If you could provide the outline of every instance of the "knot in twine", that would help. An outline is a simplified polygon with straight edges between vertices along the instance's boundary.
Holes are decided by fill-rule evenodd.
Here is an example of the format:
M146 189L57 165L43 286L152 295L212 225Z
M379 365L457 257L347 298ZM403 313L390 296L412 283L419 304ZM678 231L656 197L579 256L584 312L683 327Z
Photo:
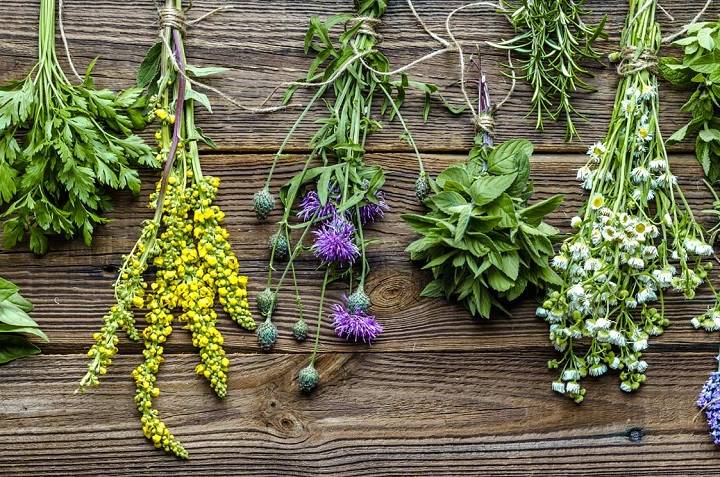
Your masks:
M645 70L654 70L657 66L658 62L656 54L652 50L644 49L639 52L637 47L630 46L623 48L621 52L616 52L610 55L610 61L619 61L617 68L618 75L627 76Z
M374 17L364 16L359 16L351 19L346 22L346 29L352 29L356 27L360 24L361 25L358 31L358 33L367 35L375 38L378 43L382 41L382 37L376 30L376 26L381 23L380 19Z
M487 112L482 112L475 117L474 122L475 126L484 132L493 137L495 133L495 122L492 110Z
M159 21L160 28L172 28L178 30L180 33L185 34L187 29L188 24L185 13L181 10L171 7L165 7L165 6L158 9Z

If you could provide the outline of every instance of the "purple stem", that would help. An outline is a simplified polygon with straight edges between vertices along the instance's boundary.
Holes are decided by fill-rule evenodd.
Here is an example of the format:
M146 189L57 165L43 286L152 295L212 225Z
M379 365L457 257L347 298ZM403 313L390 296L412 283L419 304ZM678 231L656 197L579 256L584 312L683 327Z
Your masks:
M489 94L489 88L484 74L481 69L480 75L481 73L480 79L478 82L478 113L493 114L491 100ZM487 146L493 146L493 138L487 132L483 132L483 143Z
M157 202L160 208L163 202L170 174L175 161L177 148L180 140L180 132L184 107L186 83L185 72L185 64L179 46L182 40L181 36L178 30L172 28L173 54L179 69L177 97L175 112L175 120L171 145L163 172L162 180Z

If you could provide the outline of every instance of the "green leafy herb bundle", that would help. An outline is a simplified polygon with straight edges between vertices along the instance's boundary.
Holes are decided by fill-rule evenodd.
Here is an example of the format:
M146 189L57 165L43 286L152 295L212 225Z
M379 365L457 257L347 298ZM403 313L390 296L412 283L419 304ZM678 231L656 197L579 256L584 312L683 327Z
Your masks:
M32 304L20 295L18 286L0 276L0 364L6 363L16 359L40 353L40 349L30 342L24 335L34 335L47 343L48 339L36 323L28 314L32 309Z
M576 233L564 241L552 262L564 283L551 289L536 313L548 323L550 341L562 357L549 361L549 368L558 370L559 376L552 384L553 390L581 402L586 394L579 381L589 375L595 377L616 369L620 374L620 388L626 392L635 391L645 380L648 363L642 358L651 336L660 335L669 324L664 312L664 295L672 290L693 299L697 287L705 281L710 264L704 259L714 251L707 241L671 171L659 121L658 80L652 71L660 44L660 30L655 18L657 0L631 0L621 39L621 50L611 55L611 60L621 60L617 70L621 76L609 129L604 140L589 147L587 164L578 170L578 178L591 195L578 216L570 222Z
M503 12L516 31L515 38L497 43L490 43L495 47L511 51L522 59L520 67L521 74L532 86L531 111L536 117L536 128L543 129L543 121L549 119L555 121L564 118L566 122L566 142L579 135L572 120L578 113L572 103L572 97L578 90L590 92L596 89L585 80L593 75L581 63L586 60L599 60L600 56L594 49L594 43L599 38L607 38L603 31L606 17L596 26L587 25L583 19L586 13L584 9L585 0L521 0L519 1L501 1Z
M80 381L80 391L98 385L117 351L119 330L125 330L132 340L144 339L143 361L132 373L136 386L135 402L139 411L144 435L158 448L182 458L188 457L187 451L161 419L152 401L160 394L158 383L159 366L164 362L164 345L178 321L190 332L193 344L198 350L200 361L194 371L207 381L219 398L226 396L230 362L223 348L224 339L217 327L218 305L239 325L249 330L256 328L247 300L247 277L239 274L239 262L229 243L229 234L222 224L225 213L214 203L220 182L218 178L203 175L198 149L199 140L211 144L196 125L194 115L196 102L209 107L208 96L193 90L189 76L206 76L223 70L215 67L198 68L186 64L183 35L185 23L181 0L167 0L160 10L161 41L150 49L138 73L138 84L148 89L147 103L152 115L161 122L156 135L158 157L165 165L162 177L150 199L150 207L156 210L153 218L145 221L137 243L125 258L114 286L116 302L104 318L104 326L93 336L95 343L88 352L89 361L87 374ZM146 326L140 333L135 327L134 312L144 309Z
M684 126L667 139L670 144L687 139L694 139L696 156L709 180L713 182L720 180L720 53L720 20L713 22L694 23L687 26L685 35L672 44L683 48L683 55L681 59L670 57L663 58L659 63L660 71L665 79L676 85L694 89L688 100L680 110L692 114L692 119Z
M494 307L508 314L505 305L521 296L528 288L543 289L549 284L559 285L560 279L547 262L553 254L552 240L558 233L555 228L543 222L544 217L555 209L562 200L562 196L554 196L532 205L527 205L533 189L530 174L530 160L534 146L527 140L510 140L494 148L490 132L478 130L473 147L466 162L450 166L432 182L432 193L423 201L429 210L426 214L408 214L401 216L421 237L406 248L411 260L423 262L423 268L431 270L434 278L420 294L426 297L442 297L462 303L473 316L489 318ZM479 112L487 118L494 109L490 103L487 84L483 75L479 88Z
M43 254L48 250L48 234L72 238L80 234L87 245L91 243L94 227L107 221L102 214L111 208L109 190L129 189L137 194L140 184L136 165L157 166L149 147L137 136L130 134L133 126L143 126L143 117L135 108L141 106L141 88L130 88L117 94L107 90L95 90L90 75L94 62L89 65L82 85L72 85L60 67L55 50L55 0L42 0L40 10L38 62L26 78L0 88L0 203L4 225L4 245L9 249L29 235L29 246L34 253Z
M363 288L370 269L366 251L371 242L366 235L365 227L382 218L387 207L382 190L385 179L383 168L365 163L366 139L382 125L377 117L387 114L388 119L396 118L405 125L399 110L409 86L430 94L435 91L435 86L409 81L405 74L394 80L387 74L389 65L386 57L376 49L381 36L376 31L386 7L384 0L355 0L355 14L335 15L324 21L313 17L305 39L305 50L316 55L304 80L291 86L284 97L288 102L299 87L316 87L317 91L279 148L263 189L255 193L254 206L258 219L265 220L276 205L269 186L275 168L291 135L315 102L326 97L328 116L317 121L319 128L310 141L310 152L301 171L280 189L280 199L283 209L277 231L269 240L270 260L267 287L257 298L259 308L266 321L258 326L258 338L261 348L270 350L277 339L277 329L272 320L281 287L289 273L295 291L298 319L293 331L297 340L305 340L308 330L297 285L294 261L304 251L311 251L324 270L313 350L309 364L298 375L299 389L311 392L319 383L319 374L314 368L327 286L331 282L345 280L349 295L345 302L332 305L332 319L337 336L349 340L370 343L381 333L382 327L370 313L371 303ZM428 192L429 183L416 149L420 171L416 192L420 197ZM281 277L274 281L273 274L278 261L288 260ZM406 128L404 138L414 145ZM293 241L292 231L297 231L300 237ZM342 32L336 37L334 32L342 28ZM312 236L312 244L306 243Z

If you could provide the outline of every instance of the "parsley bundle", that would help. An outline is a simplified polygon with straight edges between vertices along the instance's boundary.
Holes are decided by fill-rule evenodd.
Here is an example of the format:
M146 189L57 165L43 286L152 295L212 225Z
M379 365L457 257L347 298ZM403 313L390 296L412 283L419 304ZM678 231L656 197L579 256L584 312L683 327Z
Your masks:
M495 106L491 104L487 82L482 73L478 85L478 112L467 102L475 118L476 130L475 143L466 162L450 166L431 182L432 193L423 201L429 210L427 214L408 214L401 216L421 237L406 248L411 260L423 262L423 268L431 270L434 278L420 294L425 297L442 297L462 303L473 316L489 318L494 307L508 314L505 305L521 296L530 287L541 290L549 284L559 285L561 279L549 266L548 260L553 254L552 240L558 233L555 228L543 222L543 218L562 202L562 196L554 196L529 206L528 201L532 194L532 183L529 179L533 145L527 140L510 140L494 148L493 141Z
M652 71L660 44L660 30L655 18L657 0L630 0L626 22L621 38L621 51L611 55L611 60L619 61L618 72L621 76L609 129L604 141L589 146L589 162L578 171L578 178L591 194L580 215L572 219L571 224L576 233L564 241L552 263L563 280L562 285L552 288L536 313L549 324L550 341L562 357L549 361L550 368L559 370L559 377L552 384L552 389L579 402L585 398L585 389L578 383L583 377L604 375L610 369L619 371L622 391L635 391L645 381L648 364L642 357L651 336L660 335L669 324L664 312L664 294L673 289L689 299L694 297L696 288L706 279L709 266L703 258L713 254L671 170L659 122L658 81Z
M371 343L384 329L370 312L371 302L363 288L370 269L366 251L371 241L367 239L365 227L382 218L387 207L382 190L385 178L383 168L364 163L367 137L382 126L375 115L388 113L390 119L397 118L405 125L399 110L408 87L416 87L428 94L434 92L434 86L410 81L403 74L399 80L389 79L387 58L375 49L380 37L376 30L387 4L382 0L355 0L355 15L340 14L323 21L313 17L306 37L305 50L316 55L304 80L291 86L284 99L288 102L299 86L317 87L317 91L305 110L299 117L277 153L264 188L255 194L254 206L258 219L264 220L274 208L275 200L269 189L270 180L289 137L316 101L327 96L328 116L318 121L319 128L310 141L311 151L301 171L282 187L279 195L283 210L277 231L269 240L270 261L267 287L257 298L258 307L265 320L258 328L258 338L261 348L268 350L274 345L278 333L272 319L277 303L278 292L289 273L295 290L298 318L293 330L296 339L303 341L309 333L296 280L294 261L304 251L311 251L324 270L313 351L308 365L298 373L298 384L301 391L310 392L318 385L319 375L314 366L328 283L345 280L349 289L346 301L332 305L332 318L336 334L343 339ZM416 191L420 197L427 193L429 185L416 149L420 170ZM274 264L283 260L288 260L281 277L273 283ZM330 30L344 25L344 30L335 40ZM301 236L293 243L292 230L297 230ZM414 145L406 128L404 137ZM297 215L297 223L291 223L291 215ZM311 245L304 244L309 237L314 237ZM313 161L321 161L320 165L312 167Z
M40 353L40 349L30 342L24 335L34 335L47 343L48 339L36 323L28 314L32 309L32 304L20 295L18 286L0 276L0 365L13 360Z
M38 61L26 78L0 88L0 204L3 208L5 248L12 248L28 234L30 250L37 254L45 254L48 248L48 235L59 235L69 239L81 234L86 244L90 244L95 226L107 222L102 214L111 208L109 190L129 189L137 194L140 185L138 174L134 167L138 165L157 166L149 147L138 137L130 133L133 126L143 126L143 118L135 108L140 106L141 88L131 88L116 94L107 90L95 90L90 76L94 63L89 64L83 84L75 86L71 84L59 65L55 50L55 0L41 0Z
M172 333L174 323L178 320L191 333L193 346L198 347L200 362L194 370L205 379L220 398L226 396L229 362L222 345L225 340L217 328L218 313L214 310L218 303L243 329L254 330L256 325L249 310L246 287L248 278L239 274L239 263L229 244L229 234L222 224L224 214L213 202L218 191L219 179L203 175L198 150L198 140L210 143L195 124L194 115L195 102L209 106L208 97L192 89L189 75L202 76L220 71L220 68L197 68L186 64L182 33L185 23L180 0L168 0L160 10L162 41L151 48L138 73L138 83L152 93L147 102L161 125L155 136L158 142L158 159L165 163L163 176L150 200L150 207L155 209L155 217L144 222L140 237L132 251L126 256L115 285L116 302L105 317L103 327L93 336L96 342L89 351L88 371L79 384L81 391L98 384L117 351L118 330L124 329L131 339L144 341L143 362L132 373L136 386L135 402L140 413L144 435L158 448L185 459L189 454L159 417L159 411L153 407L153 400L161 393L157 383L158 368L164 360L163 345ZM146 310L146 327L139 333L134 326L134 310ZM148 287L147 276L150 272L154 266L154 279Z
M589 92L596 90L586 79L593 76L581 63L586 60L599 60L600 56L593 47L597 38L607 38L603 31L606 17L596 26L588 25L583 21L585 0L521 0L517 2L507 1L500 2L504 13L516 32L516 36L512 39L490 44L498 48L509 50L522 58L520 69L522 75L530 84L533 91L530 114L536 115L536 128L541 129L546 118L555 121L564 118L566 122L566 142L579 135L572 120L578 113L572 104L572 95L579 90Z
M669 143L679 142L687 138L694 139L696 156L709 180L713 182L720 181L720 21L689 24L685 29L687 33L672 44L683 48L683 57L679 59L671 57L663 58L659 65L662 76L673 84L694 89L688 100L680 110L690 113L693 119L667 139Z

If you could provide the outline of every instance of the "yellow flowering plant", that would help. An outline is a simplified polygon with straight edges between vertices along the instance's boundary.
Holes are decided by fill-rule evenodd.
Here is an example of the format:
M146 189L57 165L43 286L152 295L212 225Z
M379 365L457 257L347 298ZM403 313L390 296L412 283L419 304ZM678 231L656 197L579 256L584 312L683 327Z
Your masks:
M254 330L257 326L249 310L246 290L247 278L239 274L239 263L228 242L228 232L222 225L224 214L214 203L220 179L203 175L198 154L198 140L208 142L194 123L194 103L209 104L206 96L193 90L187 75L193 71L216 71L220 69L199 69L186 65L181 25L177 24L181 6L181 0L167 0L160 13L163 26L162 41L151 49L138 72L138 83L148 90L151 113L161 124L155 136L158 142L157 159L165 163L163 175L150 199L150 207L156 209L153 218L145 221L139 240L125 258L115 285L116 302L104 318L104 325L93 337L95 341L88 353L90 360L87 372L80 382L81 391L97 385L117 352L118 330L123 329L132 340L144 340L143 361L132 373L137 388L135 402L140 413L144 435L158 448L185 459L189 454L160 419L158 410L153 407L153 400L161 393L157 384L157 374L164 359L162 347L172 332L175 319L191 332L193 345L199 350L200 360L195 371L208 380L215 393L222 398L226 395L229 361L223 349L223 337L216 326L218 315L214 308L217 302L243 329ZM140 333L135 326L134 310L145 310L146 327ZM145 277L151 265L155 267L154 280L149 284Z

